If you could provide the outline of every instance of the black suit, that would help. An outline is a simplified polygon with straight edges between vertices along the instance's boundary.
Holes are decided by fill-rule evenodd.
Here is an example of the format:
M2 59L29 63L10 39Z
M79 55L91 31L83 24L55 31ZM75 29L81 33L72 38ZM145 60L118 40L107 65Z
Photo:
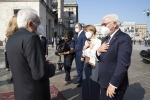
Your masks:
M39 36L33 33L31 33L27 30L23 28L21 28L10 37L7 43L6 47L8 59L8 61L10 65L12 73L14 86L14 95L15 100L50 100L49 80L49 77L52 77L55 73L55 67L51 64L52 65L47 65L44 58L44 54L42 48L41 42Z
M132 42L130 36L125 33L124 33L120 30L118 30L111 39L109 45L110 45L106 53L101 53L101 55L97 58L100 60L99 67L99 80L101 88L105 91L108 87L109 83L116 87L117 87L116 91L125 91L127 89L128 85L128 69L130 65L131 61L132 46ZM109 37L105 37L102 41L102 43L106 41L108 38ZM106 98L102 98L102 100L107 100ZM117 99L111 99L114 100L119 100ZM103 94L102 92L101 90L101 94ZM105 92L104 95L106 95ZM109 98L108 100L110 100Z

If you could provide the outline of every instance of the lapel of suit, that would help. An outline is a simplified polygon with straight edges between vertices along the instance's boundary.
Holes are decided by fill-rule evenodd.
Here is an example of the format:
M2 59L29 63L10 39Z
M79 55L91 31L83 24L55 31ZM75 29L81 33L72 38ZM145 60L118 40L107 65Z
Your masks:
M77 38L76 36L76 40L75 43L77 43L77 42L82 36L83 32L83 30Z
M110 41L109 45L110 45L116 40L118 35L121 31L120 28L114 35ZM101 60L107 52L103 52L105 53L101 53L100 58ZM102 42L103 43L108 39L108 35L107 38L106 36Z
M109 45L110 45L116 40L118 35L121 31L120 28L114 35L111 39Z

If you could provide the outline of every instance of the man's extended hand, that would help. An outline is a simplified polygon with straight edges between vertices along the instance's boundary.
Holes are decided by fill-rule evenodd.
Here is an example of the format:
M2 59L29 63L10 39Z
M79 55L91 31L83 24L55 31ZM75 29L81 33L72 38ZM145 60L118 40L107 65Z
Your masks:
M104 42L98 49L98 51L97 49L98 53L107 52L107 51L109 47L109 43Z
M116 95L115 91L115 87L114 87L110 85L109 85L107 89L106 95L110 97L111 98L115 97L114 96L115 93Z

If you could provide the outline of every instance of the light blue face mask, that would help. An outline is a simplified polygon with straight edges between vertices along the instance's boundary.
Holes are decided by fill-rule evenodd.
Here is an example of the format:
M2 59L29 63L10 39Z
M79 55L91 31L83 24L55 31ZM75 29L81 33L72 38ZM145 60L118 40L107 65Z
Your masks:
M35 26L37 26L37 28L36 32L33 28L33 30L37 33L35 34L42 35L44 34L44 29L42 25L41 24L39 25L38 26L34 23L32 22Z

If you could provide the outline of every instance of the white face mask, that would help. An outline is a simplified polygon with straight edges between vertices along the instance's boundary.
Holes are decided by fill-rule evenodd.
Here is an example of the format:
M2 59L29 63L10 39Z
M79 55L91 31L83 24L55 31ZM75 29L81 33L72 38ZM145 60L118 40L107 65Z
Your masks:
M40 35L44 35L44 27L40 24L37 28L36 34Z
M102 26L101 33L101 34L106 35L108 35L110 33L110 29L108 27Z
M75 32L79 32L79 29L77 28L76 27Z
M92 35L92 33L90 32L86 32L85 35L87 38L87 39L91 39Z

